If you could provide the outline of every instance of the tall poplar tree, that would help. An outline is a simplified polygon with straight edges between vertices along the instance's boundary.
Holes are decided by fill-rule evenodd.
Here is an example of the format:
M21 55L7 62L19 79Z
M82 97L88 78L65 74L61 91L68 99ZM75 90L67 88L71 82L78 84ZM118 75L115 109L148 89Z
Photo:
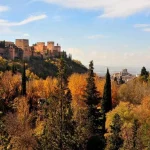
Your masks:
M25 96L26 94L26 73L25 60L23 64L22 77L22 95Z
M106 132L105 126L106 118L106 113L110 111L112 108L112 104L111 89L111 81L109 71L107 68L106 79L106 83L105 81L103 96L101 106L102 120L101 124L102 122L102 127L101 131L104 135Z
M106 82L105 83L103 96L102 103L102 108L104 113L106 113L110 111L111 109L112 111L112 103L111 88L111 80L109 71L107 68L106 78Z

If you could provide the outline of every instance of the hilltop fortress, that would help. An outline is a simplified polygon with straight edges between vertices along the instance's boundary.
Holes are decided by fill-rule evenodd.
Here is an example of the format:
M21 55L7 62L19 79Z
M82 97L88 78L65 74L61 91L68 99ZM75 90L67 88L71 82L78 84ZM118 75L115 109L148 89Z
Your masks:
M16 39L15 42L5 41L0 41L0 56L2 56L4 58L13 60L16 59L30 59L31 56L40 57L46 59L46 58L55 57L61 56L63 52L61 52L61 46L58 45L58 44L55 46L53 41L48 41L46 46L45 43L46 42L36 42L38 43L31 45L33 46L29 46L29 40L27 39Z

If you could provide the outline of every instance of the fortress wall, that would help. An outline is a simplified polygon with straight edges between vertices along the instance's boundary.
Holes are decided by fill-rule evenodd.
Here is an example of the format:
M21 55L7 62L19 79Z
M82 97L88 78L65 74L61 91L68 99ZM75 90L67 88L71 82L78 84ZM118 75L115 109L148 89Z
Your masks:
M54 46L54 42L53 41L49 41L48 40L47 45L46 47L45 42L37 42L34 46L30 47L29 46L29 40L27 39L16 39L15 44L12 42L6 41L6 43L5 43L7 47L8 48L0 48L0 56L8 58L13 59L16 57L23 59L21 58L23 57L25 59L29 59L32 55L31 47L33 51L34 49L34 53L40 52L40 54L42 54L44 58L50 57L52 56L54 57L60 55L61 50L61 46L58 45ZM19 50L17 50L18 48L22 49L22 55L23 55L22 57ZM13 46L10 46L11 45ZM11 47L8 47L9 46Z

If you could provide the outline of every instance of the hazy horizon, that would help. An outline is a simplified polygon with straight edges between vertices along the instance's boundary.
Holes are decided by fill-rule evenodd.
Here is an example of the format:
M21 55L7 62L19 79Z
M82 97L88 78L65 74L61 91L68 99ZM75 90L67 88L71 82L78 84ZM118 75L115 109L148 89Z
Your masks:
M104 76L106 74L107 68L109 69L111 76L113 73L117 73L120 72L124 69L127 69L129 73L131 73L133 75L140 74L142 67L132 67L118 66L107 66L95 65L94 70L95 72L101 76ZM149 71L150 71L150 68L145 68Z

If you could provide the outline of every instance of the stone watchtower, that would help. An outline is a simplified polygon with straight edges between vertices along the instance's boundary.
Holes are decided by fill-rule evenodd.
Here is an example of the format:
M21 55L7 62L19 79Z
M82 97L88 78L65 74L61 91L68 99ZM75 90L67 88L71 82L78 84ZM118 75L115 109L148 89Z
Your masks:
M15 43L17 47L23 50L23 59L29 59L32 54L29 46L29 40L27 39L16 39L16 42Z
M35 47L34 48L36 52L38 52L43 53L45 49L45 42L37 42Z
M20 48L25 51L29 49L29 40L27 39L16 39L16 42L15 43L18 48Z
M48 50L52 52L53 52L54 48L54 42L52 41L48 41L47 44L47 50Z

